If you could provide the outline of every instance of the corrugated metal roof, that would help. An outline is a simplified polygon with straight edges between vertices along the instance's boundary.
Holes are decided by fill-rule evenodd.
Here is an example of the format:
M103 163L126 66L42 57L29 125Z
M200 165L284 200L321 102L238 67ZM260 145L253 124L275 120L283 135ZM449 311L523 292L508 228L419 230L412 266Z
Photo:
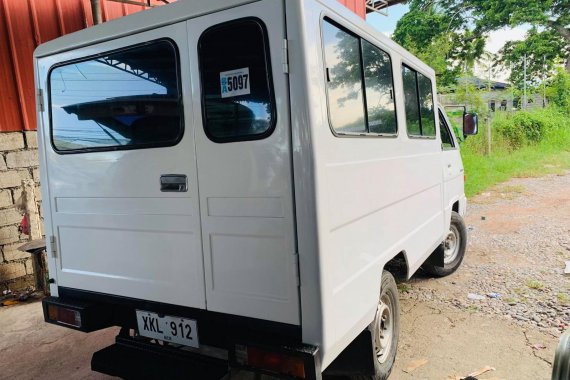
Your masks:
M36 129L35 92L33 66L32 60L34 49L40 44L93 25L90 0L0 0L0 132L6 132ZM146 7L105 0L101 0L103 22L144 10ZM364 0L338 0L361 17L365 19L366 9ZM161 0L152 0L155 5L162 5Z
M90 0L0 0L0 132L4 132L36 129L34 76L32 58L34 49L40 44L61 36L93 25ZM101 0L102 15L104 22L146 9L142 6L123 4L105 0ZM154 1L158 5L162 2Z

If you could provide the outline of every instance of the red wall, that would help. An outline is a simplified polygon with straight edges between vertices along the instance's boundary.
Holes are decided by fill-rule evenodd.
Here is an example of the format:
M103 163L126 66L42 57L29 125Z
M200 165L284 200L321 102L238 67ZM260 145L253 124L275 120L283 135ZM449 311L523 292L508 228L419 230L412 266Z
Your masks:
M351 10L364 19L366 18L366 13L365 0L337 0Z
M93 25L90 0L0 0L0 132L4 132L36 129L34 76L32 56L34 50L39 44L61 36ZM106 0L101 0L102 14L104 21L116 18L146 9L141 6L123 4Z
M34 50L39 44L61 36L93 25L93 19L89 0L0 0L0 132L5 132L36 129L35 100L35 91L32 55ZM145 7L118 3L107 0L101 0L103 21L105 21L143 10ZM365 0L338 0L361 17L366 18ZM162 3L154 0L157 5Z

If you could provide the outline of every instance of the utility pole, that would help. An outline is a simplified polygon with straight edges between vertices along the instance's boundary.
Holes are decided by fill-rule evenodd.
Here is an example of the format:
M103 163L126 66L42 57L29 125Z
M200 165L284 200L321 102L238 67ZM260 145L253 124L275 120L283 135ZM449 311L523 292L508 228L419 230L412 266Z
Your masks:
M491 95L491 78L492 72L491 74L492 66L491 57L489 54L488 59L489 57L488 66L488 106L486 122L487 142L487 155L491 155L491 117L492 111L490 106L491 100L492 102Z
M527 103L527 56L525 53L524 58L524 81L523 85L524 89L523 102L523 109L526 109Z
M543 57L543 108L547 107L546 106L546 74L547 76L546 69L546 64L545 60L546 58L544 54Z
M514 108L515 92L515 87L511 80L511 89L512 103L509 111L512 112L515 107ZM512 79L513 67L512 62L510 65L510 76Z

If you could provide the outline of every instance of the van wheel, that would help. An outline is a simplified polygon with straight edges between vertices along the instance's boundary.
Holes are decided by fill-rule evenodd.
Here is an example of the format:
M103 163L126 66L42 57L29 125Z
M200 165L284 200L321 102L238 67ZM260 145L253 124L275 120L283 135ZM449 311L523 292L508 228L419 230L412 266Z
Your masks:
M466 227L463 218L453 210L451 218L450 228L446 237L442 244L437 248L444 257L444 267L427 264L423 265L424 271L431 275L438 277L442 277L447 276L453 273L458 269L462 262L466 251L467 236Z
M391 273L384 270L382 275L380 300L377 309L374 321L368 327L372 334L372 342L374 358L375 371L375 375L371 376L364 376L360 375L351 377L352 380L384 380L388 379L393 367L397 351L399 336L400 321L398 292L395 280Z

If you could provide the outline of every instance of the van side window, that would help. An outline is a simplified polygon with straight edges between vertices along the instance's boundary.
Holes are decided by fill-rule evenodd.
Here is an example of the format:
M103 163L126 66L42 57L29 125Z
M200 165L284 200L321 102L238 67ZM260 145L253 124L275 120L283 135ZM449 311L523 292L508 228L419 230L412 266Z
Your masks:
M403 64L402 71L405 103L406 117L408 135L419 137L421 136L433 138L436 134L433 93L431 79Z
M375 46L362 39L362 53L364 68L364 74L369 132L376 133L396 134L397 130L393 86L392 67L392 63L388 54Z
M51 138L54 149L60 153L67 153L127 149L175 145L182 138L183 126L182 97L180 88L178 55L177 48L171 40L160 40L87 59L69 63L53 68L49 74L49 109L51 120Z
M427 77L420 73L417 73L420 105L421 119L422 135L425 136L435 137L436 135L435 119L432 81Z
M322 32L326 75L329 116L332 129L337 135L388 135L392 136L397 134L396 113L394 99L392 67L390 56L385 52L364 39L325 19Z
M442 142L442 147L444 150L453 149L455 146L453 138L451 134L451 129L448 125L441 111L439 111L440 130L440 134Z
M276 117L267 33L264 25L257 19L243 19L215 26L205 31L200 38L198 49L202 90L203 119L205 132L210 139L218 143L260 139L271 134L275 125Z
M362 76L362 69L360 55L359 39L352 35L325 21L323 28L323 34L328 86L328 94L330 121L334 130L339 133L367 133L364 110Z

